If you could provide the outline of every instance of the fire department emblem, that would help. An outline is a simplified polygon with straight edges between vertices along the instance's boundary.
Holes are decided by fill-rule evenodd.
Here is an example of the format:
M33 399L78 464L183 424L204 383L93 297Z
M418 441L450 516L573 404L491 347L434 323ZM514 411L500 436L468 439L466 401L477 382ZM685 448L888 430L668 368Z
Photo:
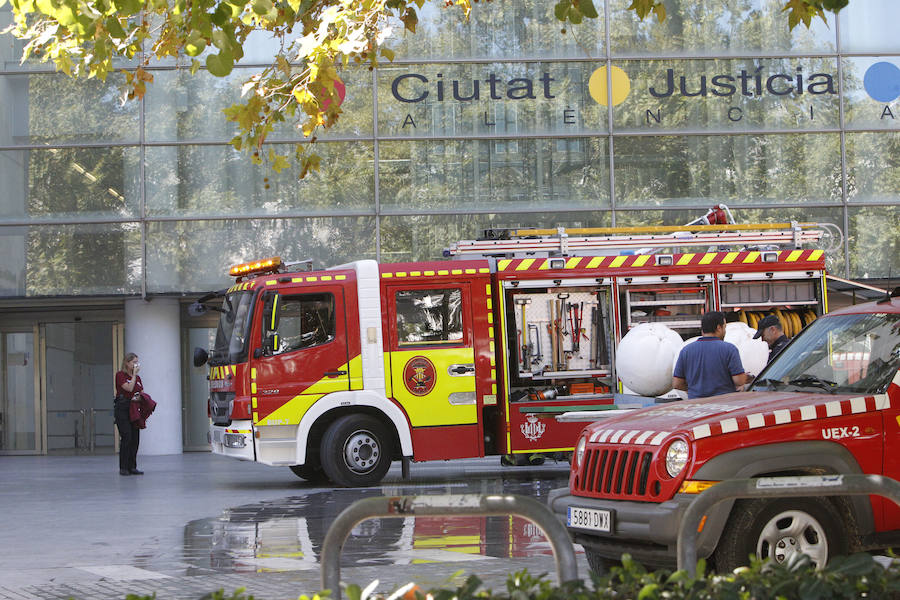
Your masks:
M433 390L436 380L436 373L434 365L430 360L423 356L415 356L406 363L403 373L403 379L406 389L412 394L416 396L423 396L428 394Z
M538 441L546 430L546 425L540 422L536 416L532 415L528 415L526 418L526 422L520 425L520 430L527 439L534 442Z

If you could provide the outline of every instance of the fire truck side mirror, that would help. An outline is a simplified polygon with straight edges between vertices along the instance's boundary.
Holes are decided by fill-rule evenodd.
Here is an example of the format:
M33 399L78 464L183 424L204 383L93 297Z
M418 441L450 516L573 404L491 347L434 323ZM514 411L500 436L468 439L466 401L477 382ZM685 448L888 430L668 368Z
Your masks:
M278 328L280 313L280 295L273 292L266 295L263 313L263 332L262 349L264 354L269 355L273 355L278 345Z
M202 367L207 362L208 358L208 354L206 350L200 347L195 347L193 355L193 363L194 367Z

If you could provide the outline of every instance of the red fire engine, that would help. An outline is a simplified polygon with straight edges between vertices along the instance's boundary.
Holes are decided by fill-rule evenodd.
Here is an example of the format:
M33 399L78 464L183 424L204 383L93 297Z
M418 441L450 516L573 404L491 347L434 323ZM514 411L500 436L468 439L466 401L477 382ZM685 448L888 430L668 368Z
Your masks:
M549 505L565 520L574 540L584 546L591 567L600 572L626 552L647 565L674 565L678 532L682 516L698 493L722 480L777 476L823 475L823 485L843 474L875 474L900 479L900 459L891 449L900 435L900 296L899 289L892 298L839 310L812 322L758 375L750 390L645 409L590 423L579 436L572 461L569 487L551 492ZM879 496L744 499L719 503L703 517L697 542L698 556L709 557L721 573L746 564L749 554L783 563L802 551L821 567L834 555L893 547L900 541L900 507Z
M823 249L803 249L820 241L824 232L811 224L719 225L713 212L706 224L645 229L587 230L491 230L481 240L459 243L446 252L453 260L387 264L364 260L320 270L274 258L232 267L233 287L203 297L199 303L222 311L214 348L210 353L210 439L214 453L291 468L300 478L326 479L343 486L371 486L382 479L393 460L401 460L405 476L410 462L499 455L514 463L528 457L569 454L584 423L557 421L559 413L651 403L655 400L616 395L615 346L630 328L642 322L664 322L687 337L698 334L700 313L714 308L734 312L751 324L770 308L796 315L797 329L826 311ZM205 350L194 355L198 367L208 359Z

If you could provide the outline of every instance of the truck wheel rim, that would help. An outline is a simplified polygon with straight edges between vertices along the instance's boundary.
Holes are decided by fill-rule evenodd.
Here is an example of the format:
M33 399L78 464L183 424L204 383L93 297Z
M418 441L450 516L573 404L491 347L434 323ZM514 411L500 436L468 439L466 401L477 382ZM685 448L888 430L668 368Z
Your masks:
M817 568L823 568L828 559L828 545L825 530L819 522L809 514L801 511L784 511L771 518L762 529L757 544L757 556L762 559L770 558L779 563L784 563L794 555L802 553L808 555Z
M344 455L345 461L348 467L355 472L360 473L365 473L372 470L378 462L380 455L380 448L377 438L368 431L364 430L359 430L350 435L344 447Z

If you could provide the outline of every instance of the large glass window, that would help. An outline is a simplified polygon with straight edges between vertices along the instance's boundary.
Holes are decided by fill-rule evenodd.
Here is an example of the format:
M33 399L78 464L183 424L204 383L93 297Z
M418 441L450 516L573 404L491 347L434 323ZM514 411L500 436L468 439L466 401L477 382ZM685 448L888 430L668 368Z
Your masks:
M737 205L756 204L782 204L802 202L841 202L840 136L836 134L792 134L782 135L623 137L614 138L615 176L617 206L695 206L713 201Z
M49 219L69 219L73 221L103 218L139 218L140 186L139 149L135 147L68 147L62 148L0 151L0 221L37 221Z
M900 204L900 132L882 133L857 133L847 133L845 140L847 163L847 193L849 202L865 202L895 204Z
M0 75L0 126L0 146L36 145L66 143L123 142L139 142L140 106L138 102L121 103L119 89L125 76L118 72L109 74L105 83L95 79L72 79L61 74L39 73L27 73Z
M381 259L385 262L398 262L442 259L444 250L456 242L480 238L486 228L563 227L605 227L610 225L610 214L606 209L588 212L547 212L525 213L502 212L478 214L389 216L381 218Z
M605 37L602 0L594 3L601 15L600 19L586 19L578 26L565 25L571 32L561 35L563 26L553 15L553 4L538 0L493 0L474 7L467 22L458 6L444 7L438 3L426 3L418 12L418 22L415 34L407 34L399 21L394 26L395 36L389 42L396 51L398 61L407 60L435 59L439 60L567 57L585 58L604 55Z
M311 258L314 268L322 268L358 259L375 258L375 217L323 217L319 218L188 221L166 221L150 223L147 227L147 288L151 293L200 292L223 287L229 283L228 270L232 265L268 256L281 256L287 263Z
M556 134L569 135L590 132L603 132L608 130L607 110L591 95L591 77L602 64L593 62L557 63L479 63L400 65L378 69L378 108L379 134L387 136L417 137L483 135Z
M900 97L900 57L850 57L843 59L845 121L848 129L887 129L900 130L900 106L897 102Z
M193 75L183 69L153 71L154 81L149 87L145 98L147 111L155 117L147 120L146 133L148 141L182 141L227 142L238 133L237 124L226 120L222 111L232 105L245 100L241 95L241 86L260 68L236 68L225 78L212 77L204 69ZM344 112L336 125L327 131L320 128L316 135L321 139L340 137L372 136L373 127L372 73L364 69L344 69L339 73L347 91L342 106ZM291 119L276 125L269 135L268 140L301 140L306 139Z
M846 52L896 52L898 48L897 43L896 12L898 8L896 0L852 0L847 7L841 10L838 18L840 31L841 51Z
M642 132L665 131L701 131L733 133L750 130L807 130L834 127L839 125L839 115L837 63L834 58L805 58L704 60L674 60L618 61L613 64L622 70L619 81L613 80L613 95L617 94L617 87L630 82L630 89L614 109L614 127L618 130Z
M0 227L0 256L4 257L0 269L0 296L52 296L130 294L140 292L140 271L141 243L140 228L137 223L111 223L109 224L55 225L12 227Z
M631 0L607 0L610 10L611 51L613 55L666 55L689 56L752 54L799 54L835 51L835 28L833 15L827 14L827 23L815 18L810 29L801 25L791 30L786 26L786 15L783 11L784 0L744 0L737 2L730 0L666 0L665 5L667 18L661 25L653 16L641 21L629 7Z
M330 143L316 143L310 150L322 158L320 171L312 171L303 179L299 179L299 168L295 164L277 174L266 165L257 166L250 163L247 156L228 146L162 146L146 148L147 189L146 209L148 215L209 216L233 216L324 213L351 211L374 212L374 158L373 145L369 143ZM277 152L293 154L292 146L272 146Z
M853 207L849 209L850 276L858 278L891 277L896 278L898 274L898 257L900 257L900 210L896 204L888 206Z
M383 212L432 211L451 209L494 210L500 212L524 209L585 208L609 207L609 165L606 138L530 139L420 141L412 142L385 142L380 145L380 203Z

